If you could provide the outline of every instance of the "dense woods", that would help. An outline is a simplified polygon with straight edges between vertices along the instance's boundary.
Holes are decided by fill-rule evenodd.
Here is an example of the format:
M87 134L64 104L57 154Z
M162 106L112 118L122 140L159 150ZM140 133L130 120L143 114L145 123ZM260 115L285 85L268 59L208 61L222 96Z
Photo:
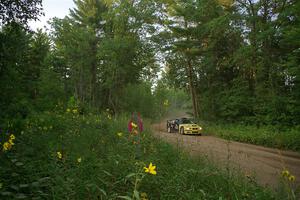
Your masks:
M151 134L150 122L162 119L170 110L182 113L191 111L204 130L204 134L213 133L226 139L297 151L300 150L300 4L299 0L86 0L74 0L75 5L64 18L52 18L47 29L31 30L28 23L43 15L42 0L0 0L0 195L0 199L197 199L299 199L299 188L295 189L299 177L295 177L297 168L288 171L282 158L282 173L279 178L281 186L275 192L259 186L253 177L231 168L229 163L230 151L228 141L228 163L219 168L202 157L192 159L179 150L180 142L177 138L177 148L154 138ZM132 112L139 112L138 125L128 122ZM290 157L296 166L296 152ZM128 131L128 125L137 128ZM143 120L145 129L140 128ZM131 133L136 140L130 140Z
M165 0L149 1L119 1L75 0L76 7L70 10L70 14L62 19L55 18L51 20L51 28L46 33L41 30L34 32L30 31L27 25L28 19L35 19L41 14L40 1L33 1L27 5L20 5L13 1L16 6L9 7L6 3L1 3L1 82L1 122L8 118L25 117L34 110L46 110L69 101L70 97L74 97L80 103L82 108L111 109L114 113L138 110L131 102L138 98L143 104L154 109L143 111L146 116L156 115L154 111L163 100L155 101L153 94L154 85L160 84L164 88L183 89L188 92L192 100L193 110L195 116L205 120L214 121L239 122L256 125L300 125L299 58L299 2L291 0L261 0L213 1L207 0L169 1ZM164 67L162 75L157 74Z
M189 1L175 4L172 8L172 15L176 19L171 21L171 35L170 39L173 51L168 54L168 76L172 84L182 88L190 84L192 97L196 100L194 112L202 118L209 120L223 120L229 122L241 122L258 125L267 124L295 125L299 124L299 28L299 1L279 1L263 0L259 1L243 0L236 0L232 6L227 2L203 1Z
M151 91L152 84L157 75L158 67L155 57L155 48L147 38L154 30L154 23L157 19L156 3L151 1L143 1L139 2L127 1L117 2L88 0L90 1L75 1L76 7L70 11L70 15L62 19L51 19L51 30L47 33L40 30L33 32L29 30L26 24L28 18L36 18L39 1L35 3L28 3L26 10L32 12L22 15L13 22L9 16L2 21L1 38L1 120L24 118L34 111L40 111L51 110L58 106L65 106L70 99L74 99L80 105L81 111L91 109L102 110L111 109L115 114L124 111L141 111L144 115L149 117L154 114L154 105L158 106ZM8 13L18 13L19 10L6 11L12 8L4 3L0 7Z

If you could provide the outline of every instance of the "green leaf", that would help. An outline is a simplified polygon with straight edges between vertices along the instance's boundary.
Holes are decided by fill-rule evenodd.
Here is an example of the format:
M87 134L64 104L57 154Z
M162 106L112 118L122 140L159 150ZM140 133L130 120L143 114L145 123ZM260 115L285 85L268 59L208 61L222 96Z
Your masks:
M25 165L21 162L16 162L15 165L19 167Z
M15 185L10 185L10 188L16 191L20 190L19 189L19 187Z
M25 188L29 187L29 184L20 184L19 187L21 188Z
M103 170L104 173L109 176L114 176L112 174L105 170Z
M117 197L121 199L132 200L132 198L127 196L119 196Z
M127 179L132 178L130 177L136 176L136 173L131 173L127 175L126 178Z
M134 190L134 197L138 200L140 200L140 196L138 191L136 190Z
M25 194L21 193L18 194L14 196L16 197L14 198L19 199L26 199L27 197Z
M95 184L93 183L89 183L91 184L87 184L86 187L88 188L95 189L99 191L105 196L107 196L107 193L104 191L106 190L104 190Z
M1 192L1 195L4 196L12 196L12 193L7 191L3 192Z
M15 177L19 176L19 174L14 172L10 175L13 177Z
M44 177L42 178L41 178L37 181L41 182L45 182L50 181L50 177Z
M40 186L39 182L35 181L36 182L32 182L31 185L34 187L39 187Z

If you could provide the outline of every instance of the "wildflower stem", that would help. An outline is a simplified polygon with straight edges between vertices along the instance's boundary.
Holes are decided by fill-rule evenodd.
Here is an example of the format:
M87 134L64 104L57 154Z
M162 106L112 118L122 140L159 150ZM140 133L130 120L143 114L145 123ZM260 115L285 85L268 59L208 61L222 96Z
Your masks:
M135 199L135 194L134 196L135 192L136 190L137 192L138 182L138 174L137 172L136 176L134 189L132 199Z

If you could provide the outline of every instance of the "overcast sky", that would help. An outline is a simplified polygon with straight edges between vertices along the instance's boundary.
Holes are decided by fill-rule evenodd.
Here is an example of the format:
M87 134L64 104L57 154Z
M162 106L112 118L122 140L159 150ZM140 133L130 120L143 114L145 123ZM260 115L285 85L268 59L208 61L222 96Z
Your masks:
M74 7L74 5L73 0L43 0L43 7L45 15L40 17L40 21L36 21L36 22L33 21L29 23L30 27L34 30L35 30L38 28L42 28L47 25L47 21L52 18L55 17L62 18L67 15L69 14L69 9Z

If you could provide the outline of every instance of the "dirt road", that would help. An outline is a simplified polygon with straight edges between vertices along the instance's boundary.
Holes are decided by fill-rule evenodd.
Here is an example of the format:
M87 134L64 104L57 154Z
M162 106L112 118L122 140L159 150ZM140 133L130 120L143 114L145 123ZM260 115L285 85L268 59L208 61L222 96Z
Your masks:
M278 185L280 175L283 169L289 170L291 174L296 176L295 186L300 184L300 154L298 153L269 148L248 144L224 140L213 136L197 136L181 135L177 133L167 133L165 122L153 125L154 135L155 136L180 148L181 148L194 156L205 156L207 159L212 161L221 167L230 165L232 170L239 169L246 177L255 178L256 182L264 186L269 186L275 189Z

